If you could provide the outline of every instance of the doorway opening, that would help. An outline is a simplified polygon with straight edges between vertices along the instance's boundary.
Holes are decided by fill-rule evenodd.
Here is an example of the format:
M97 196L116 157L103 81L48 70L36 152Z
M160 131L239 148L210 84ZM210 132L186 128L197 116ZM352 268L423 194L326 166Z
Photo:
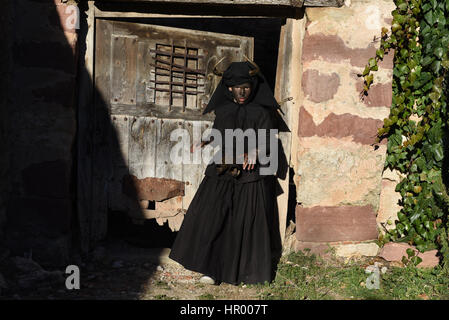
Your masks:
M172 18L122 18L101 18L107 20L161 26L200 31L212 32L232 35L250 37L254 39L254 62L259 65L272 91L274 92L276 83L276 73L278 57L281 28L285 23L285 18ZM146 219L139 224L135 224L127 212L113 210L109 210L108 215L108 226L107 237L110 238L124 240L132 245L140 247L157 248L170 248L176 236L176 231L173 231L166 222L161 226L157 223L156 219Z

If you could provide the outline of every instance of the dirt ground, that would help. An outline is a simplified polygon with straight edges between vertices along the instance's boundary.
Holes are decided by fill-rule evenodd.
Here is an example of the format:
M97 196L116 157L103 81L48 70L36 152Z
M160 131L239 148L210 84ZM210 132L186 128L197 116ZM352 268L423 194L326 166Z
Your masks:
M116 240L96 249L93 254L93 259L88 263L80 263L80 289L67 290L64 283L50 285L40 284L30 290L17 288L10 291L8 296L1 297L8 299L32 299L96 300L168 300L172 299L181 300L250 300L259 298L259 294L256 288L251 288L244 285L236 286L224 283L217 285L203 284L199 282L201 274L187 270L174 261L168 258L169 249L140 248L128 244L124 241ZM63 274L64 279L69 275Z

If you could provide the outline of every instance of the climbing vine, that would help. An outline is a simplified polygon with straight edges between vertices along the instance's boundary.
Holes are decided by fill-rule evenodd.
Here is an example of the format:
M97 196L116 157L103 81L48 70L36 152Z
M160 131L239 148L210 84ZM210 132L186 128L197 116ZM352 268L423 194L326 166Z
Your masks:
M401 194L400 207L395 229L387 230L381 241L402 241L415 245L420 252L438 248L444 257L445 265L449 267L448 230L448 220L449 198L446 187L448 174L448 137L447 130L449 126L447 100L449 96L449 61L448 57L449 41L449 0L395 0L396 9L392 12L393 18L391 29L383 28L381 34L381 43L375 57L371 58L361 75L365 79L362 95L367 95L373 80L372 72L378 70L378 64L386 55L394 52L393 87L393 97L389 117L384 119L383 127L378 130L377 141L388 139L385 167L399 172L403 178L396 186L396 191Z

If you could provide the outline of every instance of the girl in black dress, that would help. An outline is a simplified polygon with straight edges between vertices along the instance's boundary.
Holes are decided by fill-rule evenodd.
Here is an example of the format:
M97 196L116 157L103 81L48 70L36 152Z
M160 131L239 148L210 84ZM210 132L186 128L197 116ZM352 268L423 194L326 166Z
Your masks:
M261 283L272 280L272 245L275 232L273 222L277 215L275 201L275 171L267 169L276 167L273 161L265 163L255 156L261 148L261 142L257 141L257 149L249 150L246 142L244 149L243 161L239 163L234 156L233 162L217 163L211 162L206 168L204 177L185 215L184 220L173 245L169 257L178 262L188 269L204 274L213 282L224 282L232 284L249 283ZM224 73L204 113L214 111L216 116L213 127L223 135L221 150L226 152L224 143L226 129L254 129L257 135L258 129L266 129L266 143L263 147L273 154L269 147L270 129L277 129L277 111L278 105L265 79L255 64L248 61L232 63ZM270 174L260 171L266 169Z

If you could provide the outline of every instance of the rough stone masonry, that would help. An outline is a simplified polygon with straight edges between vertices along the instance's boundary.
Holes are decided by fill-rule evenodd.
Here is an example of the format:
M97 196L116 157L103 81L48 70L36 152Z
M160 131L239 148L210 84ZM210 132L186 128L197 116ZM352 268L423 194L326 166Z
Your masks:
M71 227L73 220L73 152L76 128L75 87L77 67L77 33L75 28L68 28L69 24L64 23L67 17L66 4L62 4L60 0L44 1L23 0L10 2L11 8L11 39L12 73L9 81L11 85L7 108L9 128L8 132L9 150L9 179L7 215L6 243L14 256L32 253L33 258L42 265L65 266L69 257L71 241Z
M378 224L377 217L379 210L394 210L392 203L380 201L382 191L386 188L391 188L382 181L383 168L386 152L385 142L374 148L377 129L383 125L382 120L388 116L392 98L391 83L392 79L393 53L388 54L374 75L375 83L365 99L360 100L360 94L364 80L358 76L381 43L373 39L380 36L381 27L389 27L394 1L370 1L348 1L342 8L306 8L306 23L302 55L302 93L304 98L298 114L298 148L296 168L297 194L296 223L297 249L316 247L321 243L345 243L352 246L361 242L360 248L368 248L367 255L376 255L377 251L361 243L376 240L378 235Z

